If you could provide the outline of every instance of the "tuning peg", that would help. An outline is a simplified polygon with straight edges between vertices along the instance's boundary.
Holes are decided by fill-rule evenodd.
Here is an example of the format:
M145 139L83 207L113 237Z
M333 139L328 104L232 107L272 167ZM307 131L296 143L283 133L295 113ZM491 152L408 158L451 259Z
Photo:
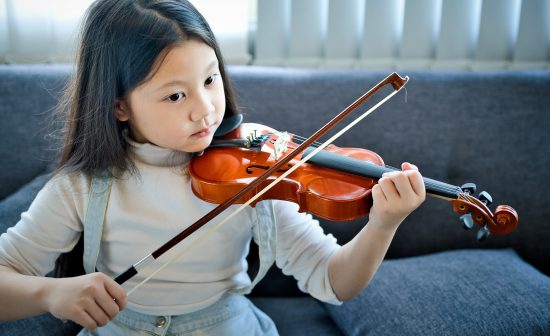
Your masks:
M461 216L459 217L460 221L463 225L464 229L469 230L473 228L474 224L474 222L472 218L471 213L468 213Z
M477 240L480 242L484 241L490 234L490 232L487 226L488 225L484 225L477 233Z
M462 191L467 194L471 195L475 193L476 189L476 185L473 183L465 183L465 184L461 186Z
M489 206L492 202L493 201L492 198L488 192L484 191L483 191L479 194L478 199L487 206Z

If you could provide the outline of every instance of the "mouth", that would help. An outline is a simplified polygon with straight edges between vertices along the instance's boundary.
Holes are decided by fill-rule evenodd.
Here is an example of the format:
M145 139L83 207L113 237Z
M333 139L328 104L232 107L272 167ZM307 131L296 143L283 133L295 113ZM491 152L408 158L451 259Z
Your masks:
M192 134L193 137L198 137L200 138L208 136L211 134L211 129L209 128L205 128L197 132Z

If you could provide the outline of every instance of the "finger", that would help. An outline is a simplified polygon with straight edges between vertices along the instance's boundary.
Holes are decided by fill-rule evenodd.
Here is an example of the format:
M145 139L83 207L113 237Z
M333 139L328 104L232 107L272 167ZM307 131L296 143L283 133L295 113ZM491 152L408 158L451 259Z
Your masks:
M98 303L94 301L94 302L87 307L86 306L86 311L96 323L98 327L99 326L103 326L107 324L110 320L109 317L103 310L99 305Z
M372 191L373 204L378 204L382 202L387 202L387 200L379 184L377 184L373 186Z
M418 167L415 165L408 162L403 162L401 166L403 171L410 170L418 170Z
M424 181L421 174L417 171L408 171L405 173L407 173L410 183L415 194L423 198L424 199L426 194L426 190Z
M408 177L410 171L405 171L395 175L392 179L397 190L399 194L400 198L410 200L416 198L416 194L414 190Z
M107 290L98 293L96 298L96 302L98 305L109 318L109 320L111 320L117 315L120 310L118 303L115 300L110 294Z
M385 173L383 177L379 180L378 185L380 185L381 190L384 194L388 202L394 202L397 198L401 197L400 196L395 186L393 180L394 175L395 176L396 172L393 172L389 173Z
M93 319L89 313L85 311L81 311L78 315L74 321L75 322L85 328L93 330L97 328L98 326L97 322Z
M122 286L121 286L113 280L109 278L105 283L105 288L111 297L115 302L118 306L119 310L123 310L125 308L127 301L127 296L126 292Z

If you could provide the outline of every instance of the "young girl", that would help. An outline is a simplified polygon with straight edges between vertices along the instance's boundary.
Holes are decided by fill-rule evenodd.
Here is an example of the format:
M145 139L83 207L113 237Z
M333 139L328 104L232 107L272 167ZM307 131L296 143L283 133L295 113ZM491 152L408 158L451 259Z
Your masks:
M83 326L82 335L123 335L168 329L169 333L197 331L215 335L277 335L276 325L244 296L261 277L273 262L297 279L300 288L322 301L338 304L355 296L369 283L378 268L399 225L426 197L421 175L413 165L405 163L402 171L383 176L372 190L373 202L368 224L346 245L340 247L332 236L324 234L318 223L292 203L283 201L263 201L236 216L127 297L126 293L153 271L146 268L120 287L113 278L217 206L199 199L193 194L186 168L191 153L204 150L227 121L238 116L235 100L219 48L206 21L192 5L184 0L98 0L89 9L82 33L76 73L67 93L65 107L69 112L66 124L66 137L59 168L15 226L0 238L0 320L16 319L48 312L60 319L71 320ZM89 274L64 278L42 277L53 268L59 256L73 249L83 234L84 238L83 264ZM247 274L246 256L251 239L259 243L261 264L259 276L252 281ZM166 261L190 243L186 240L166 254Z

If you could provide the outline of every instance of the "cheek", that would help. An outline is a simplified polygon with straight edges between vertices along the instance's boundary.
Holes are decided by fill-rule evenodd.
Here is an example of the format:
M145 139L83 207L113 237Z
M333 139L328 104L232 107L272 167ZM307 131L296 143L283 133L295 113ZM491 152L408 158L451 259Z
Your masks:
M226 107L226 103L225 99L222 99L220 102L218 108L217 106L217 111L218 111L217 115L223 117L225 113Z
M220 91L218 95L217 94L216 111L218 112L217 115L220 116L220 114L223 118L224 113L225 115L226 105L226 99L224 91L223 85L221 85Z

